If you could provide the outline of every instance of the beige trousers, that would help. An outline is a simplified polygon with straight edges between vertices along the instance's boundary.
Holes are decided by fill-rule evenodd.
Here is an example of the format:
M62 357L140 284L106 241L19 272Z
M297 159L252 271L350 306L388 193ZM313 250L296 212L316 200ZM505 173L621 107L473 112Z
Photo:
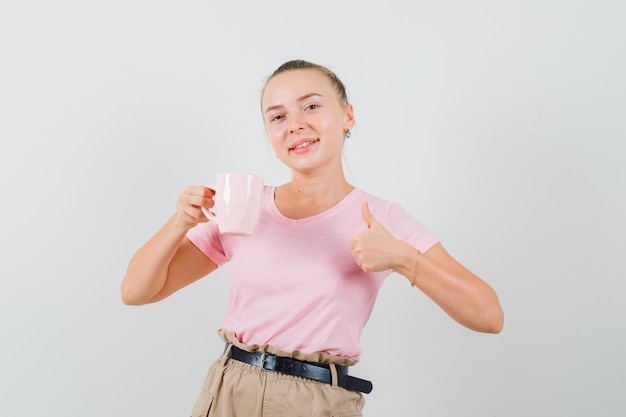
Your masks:
M336 385L336 372L332 372L335 376L333 385L267 370L231 359L226 356L228 350L210 367L192 412L192 417L361 417L365 400L362 393L345 389ZM250 351L266 351L271 349L256 346L252 348L235 342L238 347ZM297 358L301 360L319 361L319 355L313 355L308 358L300 352ZM221 337L228 341L233 339L228 334Z

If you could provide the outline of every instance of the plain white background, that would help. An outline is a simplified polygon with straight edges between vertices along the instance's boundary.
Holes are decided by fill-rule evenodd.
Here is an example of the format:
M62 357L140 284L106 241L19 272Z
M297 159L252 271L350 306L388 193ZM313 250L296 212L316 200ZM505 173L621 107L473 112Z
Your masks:
M624 153L626 106L626 5L620 1L316 1L231 2L142 0L3 2L0 8L0 182L1 186L0 415L187 417L207 368L222 349L216 334L226 305L226 268L155 305L129 308L120 302L119 285L130 257L173 213L178 196L186 185L211 182L220 170L246 170L264 175L267 183L279 184L290 178L267 145L259 109L259 96L265 77L287 59L304 58L330 67L343 79L356 110L357 125L345 149L350 180L367 191L401 204L440 238L449 251L498 290L506 315L505 331L498 335L476 334L458 325L403 279L393 274L384 285L362 341L364 353L353 374L374 380L374 391L367 399L365 416L483 417L488 416L623 416L626 412L626 309L625 305L626 173Z

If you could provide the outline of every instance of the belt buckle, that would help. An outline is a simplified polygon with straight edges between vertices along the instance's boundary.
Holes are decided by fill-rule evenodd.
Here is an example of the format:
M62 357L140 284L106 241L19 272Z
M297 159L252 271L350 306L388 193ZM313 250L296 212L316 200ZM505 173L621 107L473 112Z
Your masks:
M266 369L264 367L266 359L266 354L267 353L263 352L260 359L260 365L259 363L260 368Z

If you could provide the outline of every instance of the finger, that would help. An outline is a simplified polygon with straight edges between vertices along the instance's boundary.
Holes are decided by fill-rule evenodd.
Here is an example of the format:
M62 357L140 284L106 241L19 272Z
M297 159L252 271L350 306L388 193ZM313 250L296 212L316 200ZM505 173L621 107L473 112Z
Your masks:
M200 208L194 207L180 202L177 206L177 211L176 215L179 220L183 222L183 223L192 227L199 223L204 223L208 221L208 220Z
M214 200L210 197L206 197L195 195L183 195L179 197L179 207L188 207L194 209L199 209L203 208L211 209L214 205Z
M213 199L216 194L216 191L210 188L206 187L201 187L203 188L203 192L202 196L203 196L201 207L210 208L214 207L214 201Z
M349 245L350 250L353 251L355 247L355 243L354 238L350 240Z
M362 217L368 228L372 227L371 226L371 214L369 210L368 202L367 201L362 203L362 206L361 211Z
M189 186L185 191L180 197L181 201L185 201L189 204L193 206L202 207L213 207L213 199L215 192L211 189L204 186Z
M193 185L186 187L183 194L198 195L208 196L212 196L216 193L215 192L214 190L206 186L200 185Z
M378 224L377 220L374 216L369 209L369 207L368 202L364 202L362 205L362 209L361 211L362 217L368 228L370 228L376 224Z

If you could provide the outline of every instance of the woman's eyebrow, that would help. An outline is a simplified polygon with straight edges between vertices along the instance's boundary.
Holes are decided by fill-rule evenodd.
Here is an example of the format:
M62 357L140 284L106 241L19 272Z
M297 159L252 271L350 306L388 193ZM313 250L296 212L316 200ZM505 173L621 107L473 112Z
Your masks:
M309 93L302 96L297 99L298 102L301 102L308 99L308 98L315 97L322 97L322 95L318 93L312 92L313 93ZM279 109L284 107L284 105L280 104L276 105L274 105L267 108L264 113L266 114L271 111Z

